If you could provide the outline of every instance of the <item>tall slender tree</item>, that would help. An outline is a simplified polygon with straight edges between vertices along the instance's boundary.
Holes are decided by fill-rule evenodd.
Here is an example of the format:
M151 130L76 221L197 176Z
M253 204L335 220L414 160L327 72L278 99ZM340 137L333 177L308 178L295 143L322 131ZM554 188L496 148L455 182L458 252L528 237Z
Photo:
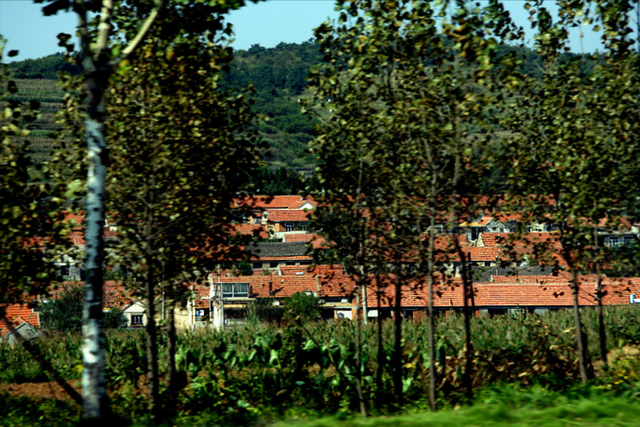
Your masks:
M527 79L518 87L514 87L507 106L513 113L504 114L501 126L512 131L504 146L512 169L507 180L510 193L517 208L526 211L530 221L551 223L557 230L551 250L552 262L568 270L573 297L577 349L581 381L586 382L590 376L586 337L583 330L578 296L588 291L581 286L580 272L599 268L606 256L606 250L599 240L598 229L602 227L614 228L620 222L625 209L635 203L637 167L619 161L638 154L637 118L638 108L636 59L629 37L628 15L631 6L629 2L561 2L559 16L555 19L541 2L531 2L527 7L537 28L536 47L544 62L542 78L538 80ZM601 56L561 55L567 48L569 29L574 25L596 22L604 27L603 36L606 51ZM606 359L606 350L603 321L601 313L601 354ZM600 306L604 292L599 275L595 294ZM595 12L590 9L596 4Z
M487 29L483 17L491 15L497 19L491 27L509 34L510 24L495 1L485 10L474 8L462 1L449 3L394 1L355 1L338 3L341 13L337 24L326 23L315 31L325 55L326 66L313 74L318 107L332 109L331 118L311 147L319 158L319 201L329 209L318 214L323 221L319 225L341 257L353 257L363 243L369 256L367 269L392 276L394 285L394 390L397 405L402 405L402 368L401 305L403 289L415 282L416 273L427 273L430 299L431 362L434 366L433 295L437 264L445 262L443 256L436 257L436 230L455 230L454 224L474 214L483 176L484 138L475 128L482 129L484 113L491 101L490 74L497 46L496 40L485 36ZM472 301L471 277L463 273L465 301ZM470 332L467 327L467 377L472 359ZM435 372L431 369L431 406L435 409ZM464 264L466 258L458 245L456 253ZM466 310L467 326L470 321L470 311ZM452 14L449 5L458 7ZM411 265L422 266L413 271Z
M2 303L23 302L26 295L33 295L43 291L46 280L50 279L51 265L46 263L42 237L47 230L39 200L40 185L31 182L30 173L31 162L28 156L28 125L35 120L37 103L25 104L10 98L18 92L17 84L9 78L7 65L1 62L5 40L0 37L0 101L3 105L3 111L0 120L0 204L0 240L2 248L0 252L0 297ZM18 51L11 51L8 56L15 56Z
M202 41L199 35L167 37L162 31L151 31L140 50L108 94L111 104L112 131L110 139L112 157L120 167L110 173L107 185L109 192L107 204L120 233L119 238L112 251L118 263L126 265L144 285L144 298L147 312L148 372L151 411L158 414L158 376L155 313L156 295L162 290L168 302L169 320L176 304L184 293L184 288L174 289L175 285L197 279L197 274L216 263L239 259L240 248L233 246L229 223L237 221L242 214L233 208L258 160L255 141L244 130L251 116L244 96L217 90L217 82L231 59L230 53L219 35L210 34ZM175 348L175 336L171 335L169 344Z
M188 28L188 34L203 34L207 30L216 31L220 27L219 14L243 5L245 0L233 0L213 3L205 0L179 1L140 1L132 2L108 0L55 0L48 3L43 9L45 16L71 10L78 16L77 34L80 40L80 61L83 77L83 90L86 101L85 138L87 145L88 167L86 209L86 292L83 325L83 381L84 419L102 418L110 412L104 381L104 334L102 330L102 300L104 245L102 228L105 216L104 205L106 172L110 162L105 127L107 112L105 96L116 71L127 61L145 38L161 11L172 18L167 29ZM60 41L70 53L74 47L66 42L72 37L67 34L60 34ZM46 0L34 0L40 4Z

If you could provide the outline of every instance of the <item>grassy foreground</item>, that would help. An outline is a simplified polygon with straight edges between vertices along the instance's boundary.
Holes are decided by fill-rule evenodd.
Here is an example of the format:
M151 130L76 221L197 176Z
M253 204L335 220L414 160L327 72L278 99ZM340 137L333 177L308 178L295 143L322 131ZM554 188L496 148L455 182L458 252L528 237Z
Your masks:
M306 427L365 427L400 426L451 427L455 426L476 427L490 426L495 427L532 427L536 426L563 427L590 426L588 427L640 426L640 404L627 398L600 398L586 399L543 409L520 408L516 409L503 404L476 405L472 407L455 410L449 409L434 413L419 413L394 417L374 417L366 419L355 419L339 421L335 418L327 418L310 422L291 422L275 424L281 427L289 426Z
M224 426L299 427L368 427L401 426L450 427L458 426L471 427L607 427L640 426L640 383L636 383L621 394L614 394L599 387L581 386L560 392L554 392L538 386L523 388L507 384L482 390L473 406L445 408L435 413L413 409L413 413L395 416L382 415L364 419L349 412L340 411L332 417L322 417L317 413L290 413L286 420L260 417L232 423L222 422L214 413L207 411L188 414L182 413L161 426ZM31 400L27 398L4 395L0 407L0 426L33 426L40 425L63 426L78 426L81 412L69 402L43 399ZM150 426L148 420L143 416L133 420L121 418L110 426Z

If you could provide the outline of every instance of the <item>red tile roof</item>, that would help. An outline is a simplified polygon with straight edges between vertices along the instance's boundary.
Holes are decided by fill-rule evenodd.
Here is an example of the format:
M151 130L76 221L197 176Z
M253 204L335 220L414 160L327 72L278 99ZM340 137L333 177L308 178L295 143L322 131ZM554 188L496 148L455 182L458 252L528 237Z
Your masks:
M123 283L121 282L109 280L104 282L103 287L103 306L105 310L114 307L122 309L128 305L132 304L135 299L131 290L126 289ZM83 281L76 281L72 282L64 282L58 283L53 287L49 289L49 296L55 299L63 292L73 287L83 287L86 283Z
M538 283L521 283L512 277L512 281L508 283L474 283L475 295L474 299L476 308L505 307L571 307L573 303L572 290L566 279L554 281L553 276L547 276L552 282ZM603 297L603 304L608 305L625 305L630 303L629 294L635 294L640 295L640 279L636 278L629 279L605 279L602 284L607 294ZM463 304L462 286L459 279L448 284L436 286L437 291L434 297L434 306L441 308L461 308ZM424 308L427 304L427 287L426 282L416 282L409 286L403 286L402 307L415 307ZM595 297L595 282L582 282L579 287L579 305L584 306L593 306L598 305ZM381 290L382 307L388 307L392 306L394 290L393 286L387 286ZM377 290L375 286L368 286L367 302L370 309L377 306Z
M353 278L344 274L342 266L326 266L307 267L289 266L273 270L268 274L256 273L250 276L234 276L224 271L219 276L214 272L214 281L225 283L248 283L250 298L287 298L298 292L312 292L322 298L336 298L352 300L356 284ZM568 281L568 274L562 272L557 276L494 276L494 282L474 283L476 308L523 307L572 307L572 291ZM601 282L607 294L603 299L604 304L629 305L629 294L640 294L640 278L605 279ZM395 290L393 276L378 277L369 277L367 288L367 301L370 309L378 306L378 291L381 299L381 307L392 307ZM444 283L436 282L435 308L459 308L463 307L461 280L456 278ZM402 287L402 307L424 309L427 305L427 281L422 278ZM592 275L580 276L579 303L584 306L596 306L595 293L596 277ZM105 287L105 299L122 308L123 304L131 301L120 284L108 281ZM209 308L209 283L197 284L188 285L196 292L196 308ZM37 315L25 305L13 305L11 311L13 318L21 317L33 325L37 320ZM378 282L382 288L377 288Z
M6 319L10 321L14 328L15 328L26 322L36 328L40 326L38 313L36 312L26 304L12 304L8 305L4 305L3 308L5 312ZM0 320L0 337L4 337L11 332L3 320Z
M300 233L298 234L285 234L284 237L284 241L287 242L309 242L311 241L318 236L314 234Z
M506 233L492 233L486 232L480 234L478 241L481 240L484 247L496 247L502 243L502 236Z
M239 200L235 203L240 206L257 209L288 209L292 206L296 206L302 200L301 196L289 195L279 195L277 196L263 196L247 197Z
M468 249L469 261L476 262L480 262L497 261L501 254L501 250L496 247L473 247Z
M255 236L263 239L267 239L269 237L268 233L263 225L257 224L237 223L232 225L233 231L239 234L249 236Z
M271 222L305 222L309 221L309 213L304 210L268 210L269 214L268 219Z
M261 256L261 255L257 257L258 262L259 261L274 261L278 260L283 261L302 261L302 260L306 261L314 259L310 256L302 255L293 256L295 255L283 256Z
M329 246L325 238L319 235L315 234L299 233L301 234L284 234L284 242L310 242L313 248L313 249L317 249L328 248Z
M303 206L308 203L315 207L317 207L317 203L312 197L308 196L305 197L291 204L288 208L289 209L299 209Z

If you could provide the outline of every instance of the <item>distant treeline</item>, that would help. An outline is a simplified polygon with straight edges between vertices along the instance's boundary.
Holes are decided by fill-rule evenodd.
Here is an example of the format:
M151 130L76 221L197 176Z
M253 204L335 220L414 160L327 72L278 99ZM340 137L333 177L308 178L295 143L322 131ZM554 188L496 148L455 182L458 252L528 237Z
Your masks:
M8 65L13 78L22 79L57 79L59 71L67 72L75 75L80 74L80 68L66 61L63 53L58 53L35 59L28 59L14 62Z

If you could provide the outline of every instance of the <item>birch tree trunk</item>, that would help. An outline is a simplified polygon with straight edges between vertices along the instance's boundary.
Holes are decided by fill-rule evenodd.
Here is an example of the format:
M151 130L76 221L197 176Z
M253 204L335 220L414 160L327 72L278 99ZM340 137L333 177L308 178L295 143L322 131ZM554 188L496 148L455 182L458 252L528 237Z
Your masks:
M103 95L104 91L98 84L95 78L89 75L86 85L88 94L88 114L85 133L88 146L88 154L89 166L87 182L87 199L86 203L87 217L85 238L86 242L85 267L86 274L85 289L85 301L83 309L83 361L84 367L82 375L84 419L99 419L104 417L110 412L108 398L106 392L104 373L105 362L102 300L103 296L103 283L102 264L104 256L104 244L102 233L104 218L103 203L108 155L104 132L105 109Z

